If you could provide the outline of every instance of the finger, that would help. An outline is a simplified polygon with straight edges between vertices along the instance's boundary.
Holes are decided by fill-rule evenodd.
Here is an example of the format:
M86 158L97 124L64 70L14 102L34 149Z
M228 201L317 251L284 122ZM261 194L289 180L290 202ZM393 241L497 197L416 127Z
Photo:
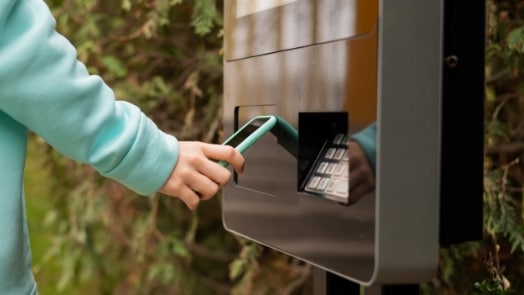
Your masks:
M199 195L201 199L207 200L216 195L219 189L219 185L207 177L201 174L196 173L192 178L188 180L188 185L193 191Z
M353 168L357 168L361 165L363 160L365 159L365 155L362 150L358 144L358 143L352 141L349 143L348 150L350 166Z
M365 182L365 172L364 174L362 170L352 170L351 169L349 178L350 186L350 191L354 190L355 189L363 183Z
M227 145L208 144L204 146L204 155L211 159L218 160L222 160L227 162L234 168L236 172L241 173L244 168L244 164L245 160L241 153L236 150L232 147Z
M214 193L206 194L198 194L200 198L200 199L205 201L210 199L217 195L218 191L217 189Z
M176 197L183 201L189 209L193 210L197 208L200 201L200 197L193 190L186 186L179 188L179 192Z
M208 178L215 183L220 187L222 187L227 184L231 177L231 173L230 170L224 167L213 161L203 158L203 160L199 160L194 166L197 172L203 175Z
M358 153L352 154L350 152L349 162L350 168L351 170L355 170L359 168L362 164L363 160L363 155Z

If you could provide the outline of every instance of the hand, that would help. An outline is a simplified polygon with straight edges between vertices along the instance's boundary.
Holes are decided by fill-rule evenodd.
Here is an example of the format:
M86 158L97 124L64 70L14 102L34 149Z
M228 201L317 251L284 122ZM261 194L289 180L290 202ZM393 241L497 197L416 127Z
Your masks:
M243 172L244 163L244 159L240 152L230 146L197 142L179 141L179 159L170 176L159 192L180 198L191 210L195 210L200 201L212 198L231 178L231 171L215 162L221 160L226 161L239 173Z
M373 169L367 159L362 149L358 143L354 141L350 141L348 151L350 158L350 198L350 203L354 203L361 199L365 195L375 190L375 177Z

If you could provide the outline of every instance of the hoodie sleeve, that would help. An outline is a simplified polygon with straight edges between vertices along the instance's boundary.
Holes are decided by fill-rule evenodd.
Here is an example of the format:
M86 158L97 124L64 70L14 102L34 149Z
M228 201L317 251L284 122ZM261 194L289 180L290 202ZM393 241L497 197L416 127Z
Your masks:
M103 175L114 179L140 194L147 195L156 191L165 183L178 159L178 143L176 138L163 132L135 106L127 102L115 100L114 92L97 76L90 75L83 64L77 60L76 50L66 39L55 31L55 21L46 4L41 0L3 0L0 4L0 110L38 134L57 150L68 157L92 166Z
M376 137L377 127L375 122L361 131L353 135L351 139L355 141L360 145L364 152L368 161L373 169L374 171L376 168Z

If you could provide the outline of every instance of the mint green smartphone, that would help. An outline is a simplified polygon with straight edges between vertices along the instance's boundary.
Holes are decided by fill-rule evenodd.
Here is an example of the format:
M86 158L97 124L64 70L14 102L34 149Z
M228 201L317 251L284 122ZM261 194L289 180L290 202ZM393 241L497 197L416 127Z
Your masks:
M238 130L224 141L222 145L228 145L232 146L240 152L243 153L256 142L265 134L271 130L276 124L277 120L276 116L257 116L252 119L245 124ZM220 161L219 164L225 167L229 164L224 161Z

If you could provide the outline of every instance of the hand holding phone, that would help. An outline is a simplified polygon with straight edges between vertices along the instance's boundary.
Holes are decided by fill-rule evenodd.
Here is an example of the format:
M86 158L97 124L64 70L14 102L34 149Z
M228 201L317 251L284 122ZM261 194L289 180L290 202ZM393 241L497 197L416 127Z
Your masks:
M237 150L242 153L244 152L256 142L265 134L271 130L276 124L277 120L276 116L267 115L269 116L259 116L255 117L242 126L241 128L223 142L223 145L228 145L233 146ZM219 164L225 167L229 164L228 163L220 160Z

